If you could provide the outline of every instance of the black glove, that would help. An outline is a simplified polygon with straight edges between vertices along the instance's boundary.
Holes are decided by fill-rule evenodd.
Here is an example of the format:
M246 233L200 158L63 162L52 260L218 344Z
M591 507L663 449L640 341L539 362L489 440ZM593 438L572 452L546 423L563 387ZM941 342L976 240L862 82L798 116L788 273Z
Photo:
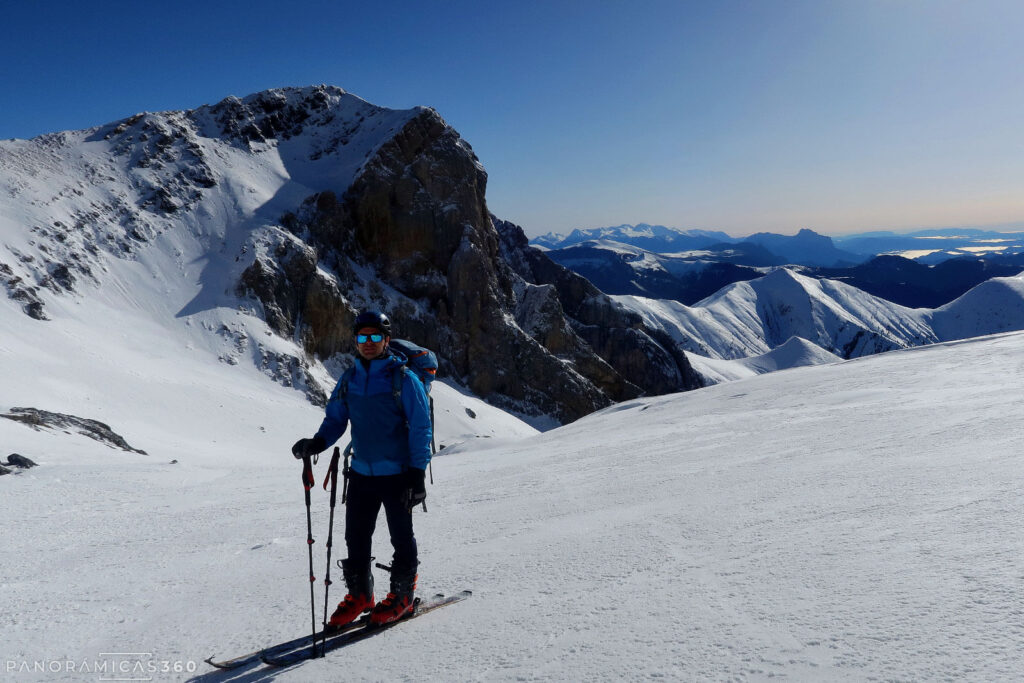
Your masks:
M322 437L316 436L314 437L301 439L294 444L292 448L293 456L298 459L318 454L325 450L328 447Z
M426 498L425 481L425 470L410 467L406 473L406 495L407 505L410 512L418 505L423 504Z

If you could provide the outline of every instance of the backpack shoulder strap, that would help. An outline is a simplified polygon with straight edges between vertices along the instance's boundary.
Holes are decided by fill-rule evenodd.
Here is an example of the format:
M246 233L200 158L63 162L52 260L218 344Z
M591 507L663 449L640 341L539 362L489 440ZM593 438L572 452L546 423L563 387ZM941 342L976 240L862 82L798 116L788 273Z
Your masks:
M347 369L342 376L339 383L339 398L347 405L347 397L349 384L354 376L355 370L354 366Z
M404 379L409 370L407 366L402 365L392 373L392 393L396 402L396 404L400 412L404 411L402 400L402 392Z

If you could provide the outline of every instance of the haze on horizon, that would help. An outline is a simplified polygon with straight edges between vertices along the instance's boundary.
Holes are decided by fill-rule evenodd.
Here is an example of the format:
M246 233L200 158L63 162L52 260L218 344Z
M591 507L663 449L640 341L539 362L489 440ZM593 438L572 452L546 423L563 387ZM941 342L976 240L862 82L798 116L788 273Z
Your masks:
M405 0L359 7L324 1L299 3L286 10L265 0L212 3L159 1L141 4L114 0L101 11L76 2L18 3L6 9L0 39L0 139L96 126L143 111L189 108L273 87L330 83L386 107L433 106L471 143L489 174L488 203L494 214L523 226L528 235L640 222L723 231L739 237L763 230L791 234L805 227L826 234L952 226L1018 229L1024 222L1024 150L1024 61L1019 58L1019 36L1024 34L1024 3L1008 0L902 0L727 0L716 2L581 3L568 0L484 6L464 0L426 5Z

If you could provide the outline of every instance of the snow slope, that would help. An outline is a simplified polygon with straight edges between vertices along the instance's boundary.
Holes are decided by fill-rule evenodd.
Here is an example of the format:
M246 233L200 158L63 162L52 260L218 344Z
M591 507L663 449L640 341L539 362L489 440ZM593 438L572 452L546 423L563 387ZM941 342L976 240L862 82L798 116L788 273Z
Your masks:
M794 336L781 345L763 354L734 360L717 359L691 354L687 356L695 370L710 384L747 378L760 374L808 366L839 362L841 358L804 339Z
M422 110L383 109L334 87L277 89L188 111L145 113L106 126L42 136L31 140L0 141L0 282L12 295L19 289L37 290L28 297L44 304L44 315L57 320L81 297L136 312L143 326L163 325L165 334L178 339L197 324L221 336L222 360L230 364L247 355L276 380L301 389L312 381L322 392L332 384L320 362L310 359L300 368L298 345L269 337L258 303L235 296L239 276L255 257L293 238L278 227L283 215L320 189L344 191L375 151ZM274 137L264 138L255 125L284 127ZM193 337L193 342L208 347L219 342ZM287 122L289 111L302 122Z
M297 393L266 381L258 372L217 362L217 350L171 336L161 343L135 316L76 299L49 324L31 320L0 301L5 327L0 339L1 409L25 404L104 420L150 456L119 452L76 435L40 432L0 419L0 442L42 466L0 479L4 540L0 561L0 669L11 680L96 680L80 667L106 653L146 652L147 661L196 669L194 673L159 672L154 680L485 680L758 680L780 675L801 680L939 679L1014 680L1024 666L1024 597L1020 438L1024 423L1017 397L1024 368L1024 334L1014 333L766 375L678 395L631 401L538 436L498 413L477 414L496 438L463 442L436 458L427 514L417 513L423 592L474 589L472 599L323 659L273 674L250 668L232 677L210 672L201 660L214 652L226 656L308 631L309 609L303 495L289 444L317 427L320 414ZM472 418L439 386L449 408L441 419L442 443L463 431ZM322 570L328 498L314 490L317 572ZM390 554L383 522L374 541L381 560Z
M940 339L950 340L1014 330L1024 329L1024 273L1017 276L993 278L976 286L957 299L935 310L931 317L931 325Z
M421 110L391 110L375 106L337 88L320 87L273 90L188 111L143 113L107 126L57 133L28 140L0 141L0 232L7 250L19 258L5 260L16 268L74 254L96 256L105 250L121 257L169 231L184 235L189 242L177 244L180 270L211 249L242 240L257 227L277 224L283 212L295 209L302 200L327 187L341 194L376 150ZM266 140L245 128L254 113L265 115L275 108L283 115L292 108L302 111L301 136L285 132Z

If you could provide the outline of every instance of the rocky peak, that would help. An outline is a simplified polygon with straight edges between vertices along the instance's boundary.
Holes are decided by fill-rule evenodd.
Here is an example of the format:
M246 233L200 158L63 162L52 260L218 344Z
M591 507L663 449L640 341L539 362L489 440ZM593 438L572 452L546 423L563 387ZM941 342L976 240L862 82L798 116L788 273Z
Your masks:
M242 98L231 96L214 105L201 107L190 113L195 119L216 125L214 135L246 144L286 140L302 135L305 130L326 127L340 119L343 123L355 125L386 110L368 103L336 87L321 85L302 88L285 88L268 90Z
M171 283L198 261L210 264L199 276L205 291L178 312L183 317L203 306L254 311L276 333L301 345L292 359L262 357L262 364L276 366L275 378L302 387L313 383L306 370L311 358L337 368L351 361L350 321L358 309L371 306L390 311L402 335L438 351L444 374L500 406L572 420L622 398L695 387L684 357L667 348L587 282L537 255L519 231L491 218L485 200L487 174L469 144L432 109L391 110L375 106L332 86L272 90L187 111L140 114L99 128L23 143L11 152L0 142L0 206L35 222L31 237L0 251L0 274L10 293L41 319L46 291L71 291L82 278L99 286L109 261L146 255L146 263L168 272L153 275ZM15 178L7 161L18 154L32 170ZM241 334L235 340L241 349L249 341ZM40 183L21 181L35 172ZM309 392L323 400L324 387Z

